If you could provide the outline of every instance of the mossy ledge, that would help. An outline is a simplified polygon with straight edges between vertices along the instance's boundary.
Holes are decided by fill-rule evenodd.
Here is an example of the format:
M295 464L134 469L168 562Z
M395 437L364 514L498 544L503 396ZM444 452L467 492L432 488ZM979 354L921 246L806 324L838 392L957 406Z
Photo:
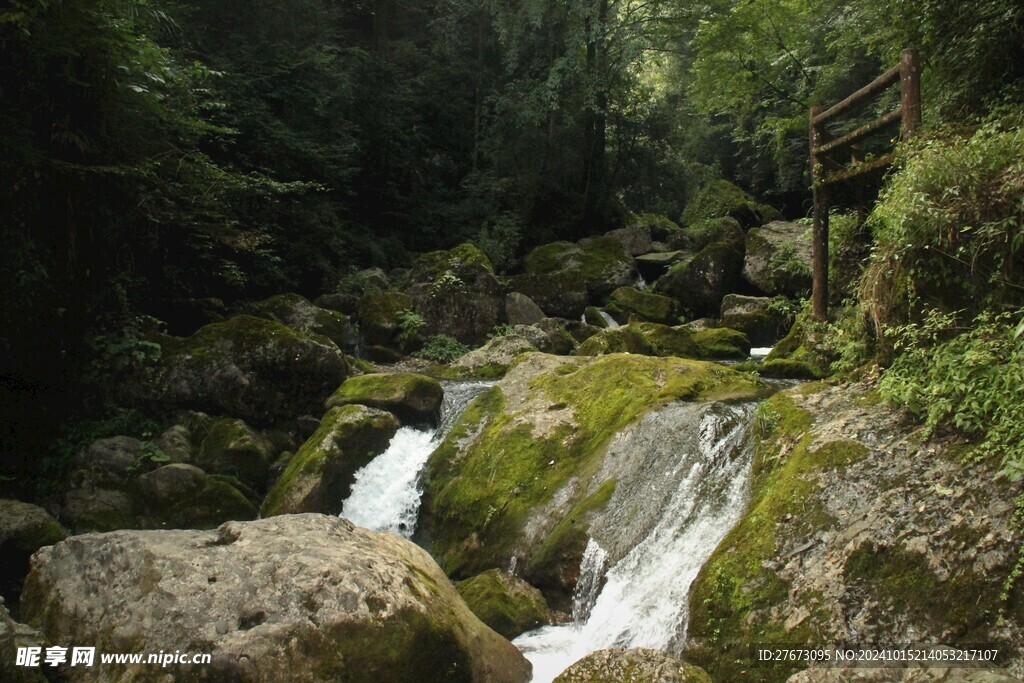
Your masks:
M591 481L613 435L648 411L673 400L752 398L763 389L754 379L719 365L692 360L616 354L591 358L567 358L532 353L510 371L506 378L471 404L458 424L430 458L427 467L422 525L432 542L433 553L450 576L464 578L490 568L505 567L517 551L531 555L545 546L546 536L523 549L525 525L532 514L572 477L581 483L563 509L570 512L604 482Z

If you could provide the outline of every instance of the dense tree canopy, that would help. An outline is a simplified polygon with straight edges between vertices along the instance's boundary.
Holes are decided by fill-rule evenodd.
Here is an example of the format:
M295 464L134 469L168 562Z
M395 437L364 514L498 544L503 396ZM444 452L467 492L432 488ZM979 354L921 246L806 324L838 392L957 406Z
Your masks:
M58 415L85 402L79 390L100 364L109 372L146 359L145 335L164 324L184 330L183 303L218 298L230 304L291 289L310 296L335 290L353 267L405 267L410 255L472 239L504 271L536 243L596 234L624 224L630 213L656 212L678 220L689 197L708 180L724 176L793 213L807 197L806 120L809 105L834 101L891 64L904 46L920 47L925 61L927 119L968 121L1021 102L1024 79L1024 8L1014 0L955 2L936 0L781 0L453 0L329 2L325 0L13 0L0 9L0 292L0 369L6 398L36 386Z

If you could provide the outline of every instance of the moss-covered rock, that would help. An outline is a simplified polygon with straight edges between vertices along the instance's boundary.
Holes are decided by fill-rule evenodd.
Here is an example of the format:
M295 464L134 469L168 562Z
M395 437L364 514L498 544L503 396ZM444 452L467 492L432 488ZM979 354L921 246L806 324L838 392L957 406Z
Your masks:
M494 274L492 265L485 254L471 244L465 243L450 250L427 253L419 257L410 274L406 292L415 300L417 309L425 322L420 334L427 338L442 334L452 337L465 344L481 344L493 328L505 319L505 290Z
M322 419L319 429L301 446L268 494L262 506L262 516L269 516L301 512L321 512L329 514L338 514L351 489L355 472L384 451L399 427L399 422L394 416L384 411L359 405L347 405L330 409Z
M59 542L67 536L66 532L53 516L38 506L10 499L0 499L0 557L4 558L0 566L0 596L9 603L16 605L23 581L29 570L29 559L38 549Z
M823 375L820 368L806 361L787 359L773 359L764 361L756 365L755 369L761 376L782 379L803 379L808 380L821 379Z
M505 299L505 316L509 324L514 325L533 325L541 321L546 317L542 309L531 299L525 295L519 292L510 292Z
M26 588L24 618L58 644L88 643L105 652L126 648L139 652L203 652L212 655L211 665L126 666L78 667L75 681L131 680L137 683L221 681L344 681L352 683L387 681L425 681L441 683L527 683L531 666L513 645L485 626L469 610L427 552L395 534L368 531L332 515L306 514L281 516L249 522L229 522L215 531L130 531L74 537L39 554Z
M593 306L588 306L585 310L583 316L583 321L588 325L601 329L609 328L611 325L607 319L602 315L602 311L600 308Z
M817 384L778 393L758 407L751 501L745 515L714 552L691 587L688 659L702 665L717 679L781 683L802 665L788 661L770 667L756 661L749 644L829 645L838 642L888 642L975 643L995 638L1019 644L1024 627L1024 589L1011 592L1000 608L998 595L1019 554L1019 541L1011 523L1016 492L991 478L992 470L976 463L967 472L946 439L926 439L888 406L878 404L862 387ZM1013 645L1003 653L1019 663L1020 649ZM984 510L983 514L964 516L964 510Z
M578 319L583 313L588 304L589 297L585 283L569 271L555 271L547 273L525 273L512 276L508 279L512 290L528 297L538 305L547 316L559 318Z
M637 215L632 217L629 223L632 226L637 226L645 228L650 231L652 239L656 241L666 242L673 236L680 232L681 228L678 224L667 217L662 215L650 213Z
M746 228L762 224L758 204L745 192L727 180L719 179L709 183L701 189L690 203L688 203L682 215L682 223L688 226L702 220L725 217L734 218Z
M634 261L618 239L614 237L604 236L584 239L577 243L557 242L539 246L528 254L525 261L526 273L532 275L560 273L583 283L592 303L601 304L608 295L617 288L635 283L637 276ZM577 317L581 312L569 317Z
M749 231L746 236L743 276L747 281L769 295L803 295L811 290L811 244L810 227L800 224L777 221Z
M581 356L593 356L617 353L628 353L652 356L672 356L707 360L744 359L749 356L751 345L744 333L726 328L707 328L692 332L685 326L671 327L654 323L631 323L620 327L603 330L580 344L575 353Z
M300 295L290 293L275 296L247 306L246 311L255 316L276 321L302 332L324 336L332 341L340 348L348 352L354 350L358 341L356 333L348 317L336 311L316 306Z
M613 435L644 413L667 402L704 397L751 396L758 388L750 378L717 365L675 358L658 358L621 354L590 358L570 358L531 353L509 371L503 380L469 406L460 421L428 461L421 525L432 540L434 552L450 575L463 578L490 568L507 566L515 552L525 553L528 566L551 534L526 542L525 527L529 518L572 476L582 481L561 507L570 512L588 498L588 478L593 476ZM596 481L592 487L598 491L604 482ZM581 510L579 523L585 521L586 511Z
M510 640L525 632L549 623L551 617L549 608L540 591L519 578L496 569L492 569L460 582L455 587L472 612L489 627Z
M764 368L775 368L774 372L798 372L797 368L805 368L808 372L802 376L806 378L820 378L829 375L831 360L829 355L823 348L821 342L823 333L816 324L809 320L806 314L800 314L784 338L779 341L770 351L763 364ZM778 361L789 361L782 364Z
M679 249L694 253L713 243L724 241L739 245L745 242L745 234L739 222L733 218L727 217L704 219L686 227L683 231L672 237L668 245L672 249Z
M751 344L746 334L739 331L727 328L709 328L692 333L692 340L697 345L698 350L695 357L708 360L733 359L745 359L750 355Z
M696 317L709 317L718 315L724 297L740 288L743 259L742 245L727 241L720 241L705 247L690 261L675 265L655 283L654 291L675 298L685 308Z
M510 334L491 339L482 347L469 352L458 359L452 365L452 369L465 377L477 377L481 379L492 379L502 376L521 354L538 351L537 347L529 340L516 334Z
M792 318L773 307L771 298L729 294L722 301L720 320L722 325L744 332L755 347L771 346L783 336L789 328Z
M349 378L325 401L325 407L329 409L340 406L358 404L389 411L395 415L405 424L421 424L431 422L436 416L443 398L443 389L438 381L428 376L416 373L373 373Z
M289 420L318 409L322 402L351 372L342 351L331 341L323 337L296 331L277 322L240 314L221 323L207 325L188 338L165 338L162 343L163 354L152 377L127 389L164 409L190 408L216 414L232 415L257 425L269 424L277 420Z
M209 427L193 463L209 474L219 474L236 477L247 485L261 491L265 491L269 467L276 456L276 451L269 439L249 427L244 421L231 418L223 418L214 421Z
M604 236L613 238L619 241L626 253L632 256L637 256L649 252L652 244L652 235L648 226L636 223L632 223L626 227L607 232Z
M625 287L614 290L610 296L606 310L620 322L628 322L635 318L644 321L671 325L677 321L677 304L675 300L665 296L638 290L632 287Z
M666 247L667 251L648 253L635 257L636 266L640 274L646 281L653 282L662 276L673 266L693 258L697 252L686 249L671 249Z
M359 299L357 317L361 334L366 344L373 346L398 345L398 337L401 331L399 315L401 311L412 310L415 305L411 297L400 292L389 290L365 294Z
M227 521L256 519L258 508L232 483L232 478L212 476L195 466L182 463L174 463L141 475L136 479L140 528L212 529Z
M579 660L554 679L554 683L654 683L712 683L712 680L704 670L699 667L688 664L662 651L644 648L626 649L616 648L594 652Z

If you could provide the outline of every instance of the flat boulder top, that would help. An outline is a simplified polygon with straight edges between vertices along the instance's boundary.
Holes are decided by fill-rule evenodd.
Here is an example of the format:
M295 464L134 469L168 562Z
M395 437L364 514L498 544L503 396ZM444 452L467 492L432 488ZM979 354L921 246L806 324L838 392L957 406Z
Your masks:
M215 531L121 531L72 537L37 554L22 602L23 616L55 642L89 643L108 651L182 651L211 653L213 660L206 673L183 668L175 673L175 680L198 680L202 675L242 681L369 681L389 679L455 681L527 681L530 667L516 649L474 618L429 554L399 536L363 530L340 518L312 513L224 524ZM163 680L171 670L158 668L132 670L132 681ZM113 673L107 668L87 671L83 680L98 680Z

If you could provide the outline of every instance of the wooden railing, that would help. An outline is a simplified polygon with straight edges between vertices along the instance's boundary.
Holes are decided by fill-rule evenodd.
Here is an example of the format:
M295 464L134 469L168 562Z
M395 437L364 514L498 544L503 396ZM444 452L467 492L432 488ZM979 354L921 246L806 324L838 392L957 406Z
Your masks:
M901 122L901 138L906 140L916 132L921 122L920 69L917 52L911 48L902 52L900 64L888 70L869 84L827 109L817 106L810 109L810 163L813 188L812 310L816 319L823 320L827 318L829 301L828 284L828 247L830 188L838 184L855 180L865 174L883 169L892 163L893 156L891 152L866 162L861 141L897 121ZM868 103L897 82L901 85L901 105L894 110L839 137L832 138L825 125ZM850 159L846 162L840 162L829 156L843 150L849 150Z

